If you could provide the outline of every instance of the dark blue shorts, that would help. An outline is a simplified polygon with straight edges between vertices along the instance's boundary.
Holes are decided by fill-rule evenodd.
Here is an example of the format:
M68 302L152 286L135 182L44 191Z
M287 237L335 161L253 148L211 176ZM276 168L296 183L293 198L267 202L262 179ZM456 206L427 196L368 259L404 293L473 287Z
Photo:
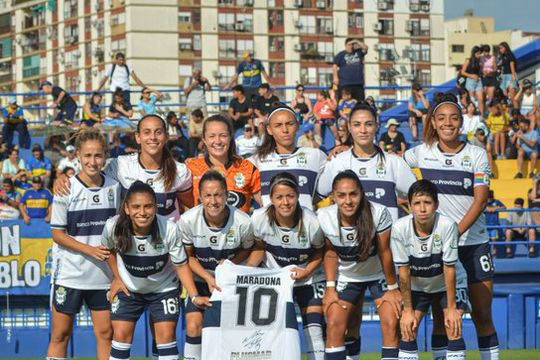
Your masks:
M205 296L210 297L211 293L206 283L195 281L196 289L197 287L197 292L199 296ZM186 302L185 313L195 312L199 312L204 313L204 309L199 307L195 306L191 300L189 296L186 298Z
M293 296L300 309L303 309L309 306L322 306L322 299L325 293L325 282L321 281L308 285L294 287L293 292Z
M122 291L117 293L110 305L111 311L110 316L112 320L137 321L147 308L154 322L171 321L177 322L179 317L180 309L180 290L176 289L162 293L155 293L143 294L131 292L129 297Z
M494 275L494 266L489 243L484 243L482 244L463 246L459 246L458 253L459 259L466 271L468 283L475 283L487 280L492 280Z
M412 303L413 309L426 313L429 309L432 304L436 302L440 304L442 309L446 309L448 305L448 299L446 291L441 292L437 293L429 293L418 291L411 291L412 299ZM468 294L467 289L463 288L457 288L456 291L456 305L457 309L461 309L465 312L469 309L469 305Z
M369 290L371 296L374 300L379 298L383 296L387 289L385 279L380 279L382 280L377 280L365 282L338 282L336 288L338 292L339 299L349 302L353 304L357 304L360 299L363 298L366 290Z
M82 290L70 288L55 284L52 293L52 305L55 307L56 311L68 314L75 314L79 313L83 302L92 310L108 310L110 306L107 297L108 290Z

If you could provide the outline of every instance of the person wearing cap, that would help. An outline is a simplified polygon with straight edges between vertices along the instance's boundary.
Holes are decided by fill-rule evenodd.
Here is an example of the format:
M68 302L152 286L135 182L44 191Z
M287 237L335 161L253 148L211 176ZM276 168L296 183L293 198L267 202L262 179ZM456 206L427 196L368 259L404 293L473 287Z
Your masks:
M61 159L60 160L57 167L57 173L61 173L63 172L65 168L69 167L74 169L77 174L80 170L80 165L79 161L75 155L75 147L72 145L68 145L65 150L67 154L66 155L66 156Z
M540 112L539 107L537 100L536 90L532 82L528 79L524 79L519 86L519 90L515 96L513 100L516 107L520 110L521 114L530 120L532 124L536 125L537 120L540 118L539 113Z
M533 178L535 175L536 162L538 157L538 134L536 130L531 128L530 120L526 118L520 118L519 125L520 129L515 133L516 143L518 149L517 166L518 170L514 178L523 178L522 170L524 159L530 159L530 168L529 177Z
M69 125L73 123L77 109L77 104L70 94L60 87L52 84L50 81L43 81L40 86L40 90L44 92L46 95L51 94L53 98L53 108L57 108L58 111L53 121L53 124L57 124Z
M240 129L242 129L245 124L250 124L253 128L254 124L252 117L253 113L252 102L250 98L246 97L244 87L241 85L237 85L232 88L232 93L233 97L229 103L228 115L232 120L235 131L235 133Z
M244 127L243 135L241 135L235 139L238 155L242 156L243 158L247 158L255 153L257 149L259 138L254 135L254 130L251 125L247 124Z
M345 50L341 51L334 57L333 64L333 85L337 93L337 98L340 99L342 91L347 86L350 90L353 98L354 98L358 101L363 101L365 97L364 84L365 84L364 73L364 59L368 51L368 46L358 38L347 38L345 41Z
M132 77L141 88L145 87L144 83L140 80L134 71L132 66L126 64L125 55L119 51L115 56L114 63L107 66L105 72L106 75L102 78L96 91L99 92L106 82L110 79L110 90L113 94L119 87L123 91L124 101L131 106L130 97L130 83L129 78Z
M280 101L278 97L274 95L271 88L269 84L265 83L259 86L258 93L259 95L255 97L253 104L253 110L256 117L256 124L259 136L264 135L264 125L267 116L274 104Z
M27 162L26 167L28 175L28 178L39 177L47 187L50 181L52 168L52 164L49 158L45 157L43 150L39 144L35 144L32 148L32 152L33 156Z
M228 89L236 83L240 74L244 75L242 83L245 92L245 96L250 100L257 95L259 86L262 84L262 78L263 76L267 83L271 82L270 78L265 69L264 66L260 60L253 58L253 53L249 50L245 50L243 53L243 60L237 65L236 72L224 88L225 90Z
M418 128L417 124L418 120L422 121L422 124L424 124L430 104L428 99L426 97L420 84L418 83L412 83L412 96L408 99L409 119L409 124L414 143L418 141Z
M24 221L28 224L31 219L42 219L49 223L51 216L51 210L53 199L51 192L43 187L43 183L40 176L34 176L32 179L32 188L25 191L25 192L20 201L19 208Z
M28 149L30 146L30 138L22 107L18 106L17 103L16 97L9 97L8 104L2 111L2 117L4 121L4 125L2 131L2 135L5 143L10 147L13 143L13 136L16 131L18 134L20 148L24 148Z
M314 129L314 125L310 123L305 123L301 128L303 135L300 136L297 141L297 147L309 147L319 149L322 144L322 140L321 136L315 133Z
M192 76L187 78L184 83L184 92L186 96L186 114L191 114L194 110L199 109L203 112L204 118L208 117L207 110L206 91L211 90L211 85L206 77L203 76L200 68L194 68L192 72Z
M396 119L392 118L387 121L385 128L388 130L380 136L379 141L379 146L385 151L389 153L396 154L402 156L406 149L406 143L405 138L403 134L397 130L400 124Z

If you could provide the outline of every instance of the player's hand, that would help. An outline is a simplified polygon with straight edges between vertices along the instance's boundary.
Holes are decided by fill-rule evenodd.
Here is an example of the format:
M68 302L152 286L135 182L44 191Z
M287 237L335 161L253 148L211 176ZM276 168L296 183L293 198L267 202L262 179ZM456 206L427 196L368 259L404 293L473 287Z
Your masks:
M461 314L459 310L455 308L449 308L444 310L444 318L445 326L451 337L456 338L456 339L461 338L462 326L462 321Z
M305 268L297 267L293 267L295 268L291 269L291 278L295 280L300 280L305 278L309 276L311 274Z
M45 216L44 220L46 223L50 223L51 219L51 214L50 216L49 214Z
M97 246L90 246L88 247L88 251L86 254L90 256L99 261L105 261L109 258L110 254L110 250L108 248L103 245L99 245Z
M70 183L69 178L68 176L64 174L60 174L57 178L53 185L53 194L56 195L61 195L65 196L69 195L70 191Z
M323 308L325 315L331 305L336 304L340 306L344 309L347 309L347 306L340 301L336 290L335 287L327 287L323 299Z
M109 301L111 304L113 300L117 293L121 291L125 293L127 296L131 296L127 288L124 284L121 279L117 278L114 278L111 284L110 290L109 293Z
M198 296L193 299L193 303L196 307L201 308L213 307L212 306L212 305L209 298L208 297Z
M206 281L207 284L210 291L210 292L214 292L212 291L216 290L221 292L221 288L218 286L214 277L210 276Z
M402 335L402 339L405 341L409 341L414 339L418 324L417 320L414 314L414 310L410 309L411 310L404 310L401 317L400 322L400 327Z
M27 215L23 215L23 219L26 224L29 224L30 222L30 217Z
M378 309L386 301L391 307L395 317L399 319L401 313L401 309L402 299L401 292L397 289L391 290L386 291L382 297L374 301Z
M338 145L340 146L336 146L329 152L328 159L329 160L330 160L335 157L342 152L343 152L349 149L351 147L348 145Z

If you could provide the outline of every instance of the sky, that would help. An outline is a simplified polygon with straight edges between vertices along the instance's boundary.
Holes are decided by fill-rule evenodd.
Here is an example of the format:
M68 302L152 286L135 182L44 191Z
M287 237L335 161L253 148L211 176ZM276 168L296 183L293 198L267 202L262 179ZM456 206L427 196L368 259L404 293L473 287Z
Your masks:
M473 9L475 16L490 16L494 17L495 21L496 30L513 29L519 29L525 31L533 31L540 32L540 21L538 21L540 13L540 0L444 0L445 8L445 20L463 16L465 9ZM535 13L537 16L530 16Z

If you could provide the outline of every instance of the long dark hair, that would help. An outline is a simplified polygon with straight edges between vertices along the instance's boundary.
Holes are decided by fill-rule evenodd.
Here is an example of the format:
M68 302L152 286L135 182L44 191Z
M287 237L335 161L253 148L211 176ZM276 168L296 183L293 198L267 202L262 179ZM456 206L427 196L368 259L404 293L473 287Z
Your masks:
M442 103L445 103L455 105L460 117L463 123L463 115L457 99L455 95L451 93L438 93L435 97L436 102L431 106L428 112L427 116L427 120L424 125L423 134L423 140L425 144L431 145L435 143L438 139L438 135L436 129L433 127L432 120L434 117L436 112Z
M510 59L511 62L512 60L515 64L516 63L516 59L514 54L509 45L507 42L502 42L498 45L500 46L504 48L505 48L505 55L509 57Z
M120 207L119 215L114 228L115 250L120 253L126 253L131 247L133 232L133 226L131 218L125 213L125 207L135 193L136 194L145 193L151 195L155 203L157 202L155 193L151 186L138 180L137 179L129 188ZM156 215L152 223L150 233L151 239L151 243L154 244L161 242L161 238L159 230L158 220Z
M176 162L170 151L167 146L164 146L162 150L162 154L160 170L159 177L155 180L163 180L165 192L171 189L174 183L177 173L177 169ZM159 119L163 126L163 131L167 134L167 126L165 120L161 116L154 114L149 114L142 117L138 122L136 132L140 134L141 125L146 119L153 118Z
M368 258L373 241L375 232L375 225L373 219L371 205L365 194L363 187L359 178L352 170L346 170L337 174L332 183L332 189L335 191L339 182L343 180L352 180L359 189L362 196L359 206L354 216L356 223L356 239L358 242L358 253L359 261L364 261ZM338 208L338 223L341 228L341 216ZM339 230L340 237L341 239L341 230Z
M234 133L234 128L231 120L227 117L221 114L216 114L207 118L203 123L202 137L204 138L207 131L207 127L208 123L214 122L218 122L226 125L229 137L230 138L228 146L229 146L228 151L228 159L229 163L243 159L237 155L236 148Z
M276 148L276 142L273 136L269 134L267 130L266 131L266 126L269 126L272 118L277 112L284 111L290 112L293 117L297 121L295 113L293 109L286 105L282 103L276 103L274 107L270 111L268 118L266 122L265 131L262 144L258 148L255 154L261 159L264 158L273 152Z
M299 196L299 186L296 177L291 174L287 172L282 172L273 176L270 181L270 196L272 196L274 189L276 185L284 185L289 187L294 190L297 196ZM305 233L303 224L302 219L302 207L298 201L294 212L293 224L298 225L299 233L301 236ZM269 222L272 227L278 226L275 206L271 203L267 208L266 212Z
M468 68L465 70L470 73L479 74L480 70L480 62L476 55L477 52L481 51L481 48L478 46L473 46L469 60Z
M350 131L351 120L354 114L359 111L366 111L371 114L372 117L377 124L379 123L378 119L378 115L376 109L375 109L365 101L359 101L353 108L350 113L348 119L349 132L349 136L346 144L355 145ZM373 144L376 152L380 159L384 164L385 156L384 151L376 144Z

